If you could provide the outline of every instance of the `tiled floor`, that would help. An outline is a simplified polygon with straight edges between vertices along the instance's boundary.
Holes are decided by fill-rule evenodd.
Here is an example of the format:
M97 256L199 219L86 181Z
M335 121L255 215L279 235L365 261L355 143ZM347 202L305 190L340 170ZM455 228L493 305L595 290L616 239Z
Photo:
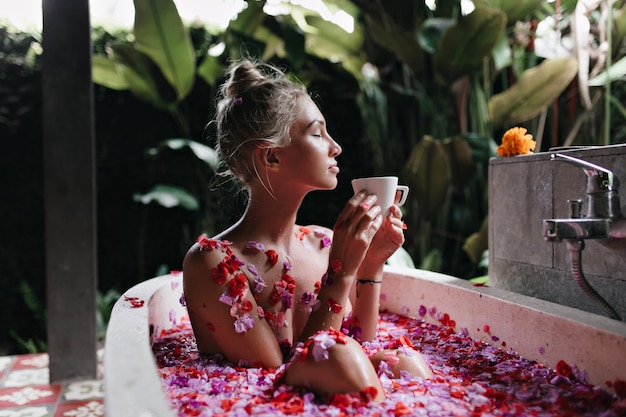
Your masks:
M102 380L94 380L57 384L49 384L48 356L45 352L36 354L11 356L0 356L0 417L89 417L104 416L103 389Z

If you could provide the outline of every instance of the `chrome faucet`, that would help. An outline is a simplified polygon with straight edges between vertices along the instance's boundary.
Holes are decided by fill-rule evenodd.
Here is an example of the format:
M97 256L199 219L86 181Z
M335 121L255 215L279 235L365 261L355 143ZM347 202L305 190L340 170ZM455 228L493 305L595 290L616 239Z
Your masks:
M543 239L550 241L596 239L608 238L613 237L611 233L611 224L621 218L620 204L618 191L619 185L618 179L610 170L583 160L566 155L557 153L550 156L552 161L560 160L582 168L587 177L586 200L586 215L582 214L582 199L568 200L569 208L569 218L559 219L543 219Z
M582 270L582 251L585 246L584 239L599 239L626 238L626 219L621 217L619 197L618 193L619 181L610 170L577 158L557 153L550 156L552 161L561 160L582 168L587 177L586 201L587 199L586 215L582 216L582 199L568 200L569 208L569 218L543 220L543 238L548 241L564 241L570 255L572 273L579 286L593 301L597 303L606 315L617 320L622 320L613 307L587 282ZM607 239L600 242L608 242Z

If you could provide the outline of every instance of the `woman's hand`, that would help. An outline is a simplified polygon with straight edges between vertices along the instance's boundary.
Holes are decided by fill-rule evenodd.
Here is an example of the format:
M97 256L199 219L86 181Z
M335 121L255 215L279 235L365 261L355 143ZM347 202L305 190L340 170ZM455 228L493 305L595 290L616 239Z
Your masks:
M383 219L381 227L373 238L366 256L367 262L373 265L385 263L389 257L393 255L404 243L405 239L404 232L404 223L402 220L402 213L400 209L397 205L392 205L390 209L390 214Z
M353 317L357 319L361 331L360 336L361 340L375 340L379 311L379 305L384 263L404 242L403 223L401 219L402 213L396 205L391 205L390 214L382 219L381 226L372 239L365 256L361 262L357 274L357 278L356 287L355 298L353 306Z
M349 200L340 215L334 227L333 243L330 251L329 270L333 272L333 262L340 261L343 273L350 275L356 274L374 238L383 223L380 206L375 205L376 199L375 195L359 192Z

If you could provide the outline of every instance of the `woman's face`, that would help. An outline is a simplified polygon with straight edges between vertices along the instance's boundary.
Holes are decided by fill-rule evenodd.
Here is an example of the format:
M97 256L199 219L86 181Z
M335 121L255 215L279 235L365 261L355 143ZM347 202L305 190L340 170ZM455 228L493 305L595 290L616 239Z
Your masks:
M290 130L291 142L287 147L277 150L277 155L280 161L280 168L281 176L286 175L285 179L289 179L290 184L300 184L309 190L320 189L332 189L336 187L339 169L335 158L343 151L340 145L334 141L327 131L325 119L317 106L307 95L299 99L301 104L299 115Z

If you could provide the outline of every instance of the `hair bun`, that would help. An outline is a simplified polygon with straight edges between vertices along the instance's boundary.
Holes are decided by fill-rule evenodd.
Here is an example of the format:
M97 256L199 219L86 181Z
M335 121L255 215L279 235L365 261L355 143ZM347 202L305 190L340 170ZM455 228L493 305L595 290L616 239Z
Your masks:
M223 98L241 97L247 93L250 90L265 83L268 77L260 71L260 66L250 61L243 61L230 69L229 74L229 78L223 86Z
M258 176L258 169L254 164L254 151L258 148L275 148L287 146L291 142L290 129L299 114L300 98L308 95L305 87L289 80L281 70L269 64L247 60L242 60L231 64L227 73L227 79L219 89L216 106L215 125L217 155L228 172L245 184L254 179L263 182Z

